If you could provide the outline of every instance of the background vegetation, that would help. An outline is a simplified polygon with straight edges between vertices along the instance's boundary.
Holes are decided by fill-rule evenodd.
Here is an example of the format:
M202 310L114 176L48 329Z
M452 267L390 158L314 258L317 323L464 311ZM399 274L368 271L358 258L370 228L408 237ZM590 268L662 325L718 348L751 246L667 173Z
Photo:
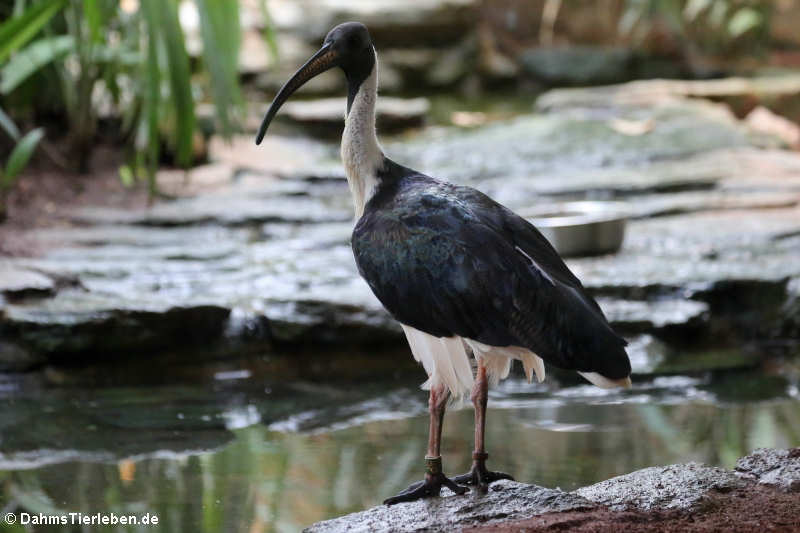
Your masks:
M0 38L0 126L12 145L3 174L0 190L6 191L44 137L41 126L22 136L18 124L46 126L49 138L61 147L45 151L57 165L85 171L99 130L126 148L129 162L119 173L126 183L143 177L149 184L152 193L156 191L154 177L157 166L165 161L186 168L196 159L199 130L195 103L208 99L214 103L216 130L228 137L239 125L242 103L237 70L240 42L238 2L223 0L192 0L201 19L202 61L192 64L178 16L183 3L177 0L17 0L1 8Z
M14 0L0 4L0 163L0 216L2 220L6 194L35 151L60 168L86 172L99 138L124 150L127 163L120 168L120 177L127 186L141 180L147 184L151 195L157 194L155 176L158 165L169 164L186 168L203 157L204 138L211 129L227 137L240 128L245 115L238 66L242 35L239 2L224 0ZM701 51L722 54L759 51L767 41L774 3L761 0L614 0L596 3L598 12L611 10L620 40L644 48L665 35L691 53ZM568 8L562 0L487 2L485 13L515 11L521 17L519 25L503 30L520 43L536 37L539 44L552 44L559 12ZM196 61L189 56L180 14L190 4L199 15L203 54ZM259 0L271 52L277 53L277 44L265 0ZM213 104L213 125L198 119L197 102Z

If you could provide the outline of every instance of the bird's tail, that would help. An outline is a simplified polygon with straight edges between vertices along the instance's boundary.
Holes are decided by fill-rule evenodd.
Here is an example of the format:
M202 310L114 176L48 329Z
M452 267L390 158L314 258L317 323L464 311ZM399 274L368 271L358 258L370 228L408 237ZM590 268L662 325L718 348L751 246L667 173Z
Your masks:
M402 325L404 331L415 359L422 364L430 378L421 387L425 389L441 384L447 387L451 394L451 398L456 402L461 402L471 389L474 381L471 365L462 341L457 337L436 337L406 325Z

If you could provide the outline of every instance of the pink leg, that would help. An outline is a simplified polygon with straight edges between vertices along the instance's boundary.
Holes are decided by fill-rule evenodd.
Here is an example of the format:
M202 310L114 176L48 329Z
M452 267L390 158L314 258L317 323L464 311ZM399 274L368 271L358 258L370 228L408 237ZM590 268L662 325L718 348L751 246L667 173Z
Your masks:
M445 386L441 385L431 387L429 399L429 414L430 418L428 447L425 459L426 469L424 480L413 484L396 496L387 499L383 502L388 505L439 495L442 486L445 486L457 494L464 494L468 489L455 483L443 474L440 452L442 425L447 403L449 396L449 392Z
M489 483L502 479L514 480L512 476L501 472L492 472L487 470L485 465L488 455L485 450L485 417L488 398L488 381L486 369L481 358L479 358L476 378L471 393L471 397L475 410L475 448L473 454L473 462L470 472L453 478L455 482L476 486L483 490L487 489Z

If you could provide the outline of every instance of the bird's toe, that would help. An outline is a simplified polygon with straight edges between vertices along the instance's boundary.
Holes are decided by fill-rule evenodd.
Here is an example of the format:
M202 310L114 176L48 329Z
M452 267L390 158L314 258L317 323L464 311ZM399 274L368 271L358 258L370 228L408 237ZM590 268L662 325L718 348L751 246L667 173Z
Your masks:
M437 474L435 475L426 475L425 480L412 484L406 489L395 496L386 499L383 503L388 506L404 502L408 502L439 495L442 487L446 487L458 495L464 494L469 488L458 484L443 474Z
M473 465L472 469L467 473L454 477L453 481L460 484L477 487L481 491L486 491L490 483L501 480L509 480L514 481L514 477L506 473L485 470L485 466L479 465Z

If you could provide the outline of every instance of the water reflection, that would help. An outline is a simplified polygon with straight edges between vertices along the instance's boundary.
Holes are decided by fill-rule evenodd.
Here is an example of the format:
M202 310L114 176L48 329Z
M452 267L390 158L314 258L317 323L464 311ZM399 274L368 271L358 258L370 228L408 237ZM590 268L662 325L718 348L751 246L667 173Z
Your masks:
M5 430L22 427L9 422L10 409L3 409L0 468L0 508L50 513L59 511L156 513L162 522L159 531L236 532L294 531L312 522L374 505L421 476L427 433L423 393L407 386L382 395L330 389L320 408L324 390L314 390L315 400L279 410L251 391L238 391L238 404L219 405L213 394L183 391L177 397L154 397L161 410L144 400L141 413L119 398L132 396L127 390L93 402L99 411L88 417L84 400L73 402L69 419L77 439L59 444L57 435L45 435L40 443L14 437ZM514 473L520 480L568 490L646 466L694 460L731 467L737 458L760 446L788 447L800 444L800 406L795 387L785 380L751 375L708 381L686 378L660 378L625 393L597 394L594 388L575 387L556 391L509 382L492 395L487 429L492 468ZM455 475L469 467L472 442L472 410L451 411L446 419L443 452L447 469ZM764 381L752 395L742 391L745 401L732 401L732 392L754 381ZM45 413L54 409L46 400L39 403ZM45 416L30 403L30 416ZM23 451L31 461L23 463L18 460ZM127 442L138 434L136 447ZM17 421L25 409L15 409Z

